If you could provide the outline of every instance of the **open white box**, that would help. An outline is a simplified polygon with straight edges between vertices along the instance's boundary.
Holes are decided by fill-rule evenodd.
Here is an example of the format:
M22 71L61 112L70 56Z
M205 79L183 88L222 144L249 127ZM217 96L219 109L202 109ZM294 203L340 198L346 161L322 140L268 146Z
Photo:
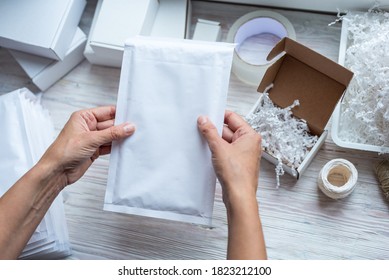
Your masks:
M326 126L336 105L346 89L353 75L350 71L338 64L289 38L285 37L272 49L267 58L270 61L279 55L284 52L282 56L268 68L258 88L258 92L264 92L269 85L273 83L273 87L269 92L269 96L275 105L279 107L284 108L293 104L294 100L299 100L300 105L292 109L293 115L298 118L306 120L311 133L318 136L318 141L306 156L298 168L294 169L286 164L283 164L284 171L297 178L304 172L325 141L328 133ZM262 156L277 166L278 160L273 156L265 151ZM261 104L261 96L254 106L250 113L258 109Z
M10 50L11 54L31 79L34 84L42 91L45 91L65 75L82 61L84 60L83 52L86 44L86 36L79 27L66 54L66 55L62 61L58 61L22 52Z
M156 10L152 7L154 14L150 13L148 15L143 14L149 18L132 18L134 11L125 8L126 13L122 14L118 14L113 11L114 7L104 13L114 14L119 20L119 17L126 18L127 23L138 25L139 31L139 24L145 21L152 22L152 27L148 26L146 34L142 34L158 37L183 38L188 34L190 18L190 0L160 0ZM130 33L128 30L115 30L116 34L116 44L111 42L104 45L100 45L100 50L96 45L94 35L99 19L100 12L102 8L103 1L99 0L97 4L88 39L84 54L90 63L100 65L115 67L121 67L124 47L124 41L129 37L135 35L140 35L138 31ZM117 43L120 39L121 43ZM116 25L120 25L118 22Z
M21 51L57 60L62 60L65 56L68 50L78 26L83 10L86 4L86 0L52 0L48 1L44 0L20 0L16 1L12 0L0 0L0 7L1 14L0 19L0 46L7 48Z
M353 149L369 151L381 153L389 153L389 147L379 146L369 144L365 144L353 142L346 139L339 137L340 124L342 116L341 114L343 105L340 101L335 109L333 114L331 132L331 136L335 144L341 147ZM342 24L341 37L339 51L339 56L338 60L339 64L343 65L345 64L346 54L347 48L349 47L350 43L348 36L348 19L343 19ZM354 14L357 12L353 12Z

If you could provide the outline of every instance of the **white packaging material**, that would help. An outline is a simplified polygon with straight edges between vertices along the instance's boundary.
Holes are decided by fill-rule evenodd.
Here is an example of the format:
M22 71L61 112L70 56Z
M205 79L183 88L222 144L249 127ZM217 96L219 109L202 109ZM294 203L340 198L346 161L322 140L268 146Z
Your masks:
M103 0L98 0L95 10L93 18L90 29L89 36L88 36L84 52L84 55L88 61L92 64L103 65L110 66L114 66L116 65L107 64L106 62L106 58L104 57L97 56L94 51L90 45L90 41L97 21L98 15L100 11Z
M137 37L129 39L126 43L120 81L115 122L120 123L127 121L135 123L137 129L134 135L120 142L113 143L104 209L107 210L207 225L211 224L216 179L211 160L211 154L207 144L198 131L197 118L201 115L207 115L216 125L220 134L222 129L233 53L233 44L203 42L190 40L158 39L150 37Z
M7 174L7 176L0 176L0 197L38 161L47 148L54 139L54 130L53 125L47 111L43 109L38 100L31 92L24 88L0 96L0 130L3 134L0 138L0 144L2 148L0 151L0 174ZM61 193L54 201L52 205L37 228L19 258L38 259L64 258L70 254L69 240Z
M353 10L366 10L372 7L372 6L376 1L381 5L385 6L389 5L389 0L381 0L377 1L371 0L334 0L320 1L302 0L296 1L274 0L208 0L206 1L236 3L252 5L273 7L286 8L298 10L316 11L336 13L338 9L342 11Z
M84 8L86 4L86 0L52 0L48 1L44 0L0 0L0 46L33 54L57 60L61 60L65 57L74 36Z
M218 22L201 19L198 19L195 29L194 34L192 39L194 40L198 40L215 42L220 40L221 34L221 30L220 23Z
M280 176L284 174L284 164L292 169L294 177L298 175L297 170L304 161L309 153L316 144L318 140L318 136L310 134L309 127L305 120L294 118L292 109L300 105L297 99L289 106L285 108L281 108L274 105L269 96L268 90L273 87L273 83L260 97L258 102L254 108L246 118L248 124L262 136L262 147L264 151L278 161L276 168L277 184L278 188L280 185Z
M143 34L158 37L163 37L184 39L189 32L191 8L190 1L188 0L159 0L159 5L150 34ZM97 3L89 35L85 49L84 55L90 63L100 65L115 67L121 67L123 48L121 48L120 55L117 54L113 56L107 54L107 52L95 52L90 43L92 39L103 1L99 0ZM124 17L130 18L130 12ZM123 37L126 39L130 36L125 34ZM120 15L115 14L115 18Z
M84 58L83 53L86 42L86 36L79 27L67 52L66 55L62 61L58 61L22 52L10 50L11 54L31 79L34 84L42 91L45 91L80 63Z
M100 9L95 20L93 28L90 32L90 40L89 44L96 56L104 58L108 62L104 65L112 66L121 65L123 53L124 43L127 38L137 35L149 35L152 29L155 17L158 10L158 0L145 0L141 1L135 0L106 0L99 4Z
M344 97L335 110L332 122L331 136L335 144L342 147L381 153L389 153L389 93L389 82L387 73L389 66L388 52L389 32L389 13L361 12L351 12L342 17L342 29L339 53L339 63L346 66L355 73L354 77Z
M188 0L159 0L159 7L154 23L150 36L161 37L184 39L189 32L189 29L191 17L191 2Z

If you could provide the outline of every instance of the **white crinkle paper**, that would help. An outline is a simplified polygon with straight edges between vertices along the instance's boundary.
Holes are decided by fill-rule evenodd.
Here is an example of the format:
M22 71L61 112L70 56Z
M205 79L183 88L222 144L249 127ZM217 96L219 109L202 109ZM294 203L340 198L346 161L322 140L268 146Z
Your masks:
M380 146L389 146L389 54L389 13L374 13L370 12L361 14L355 13L350 13L342 19L347 21L348 29L348 46L345 57L345 66L354 72L354 77L350 84L342 102L341 111L341 119L339 125L339 138L350 142Z
M265 90L262 96L262 101L256 109L245 118L253 129L260 133L262 137L262 146L264 151L275 157L279 161L276 167L277 183L277 188L279 185L279 176L284 174L282 163L294 169L298 168L311 148L314 146L319 138L310 134L308 126L306 122L293 116L291 109L299 105L299 101L295 100L293 104L285 108L281 108L274 105L267 92L270 87Z

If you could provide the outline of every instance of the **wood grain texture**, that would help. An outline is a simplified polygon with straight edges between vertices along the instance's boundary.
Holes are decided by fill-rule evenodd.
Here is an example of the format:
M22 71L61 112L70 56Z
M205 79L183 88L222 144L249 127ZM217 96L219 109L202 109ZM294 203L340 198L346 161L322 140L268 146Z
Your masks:
M341 148L335 145L329 135L325 144L301 178L297 181L288 175L281 177L281 187L276 189L274 166L262 159L258 192L258 198L269 259L389 259L389 207L378 185L373 168L381 158L378 154ZM108 171L109 155L97 159L81 180L64 190L64 200L71 245L73 252L72 259L224 259L226 254L227 228L225 209L221 199L221 188L217 185L215 201L213 228L209 229L194 225L102 211ZM50 111L58 133L74 110L116 103L120 69L90 65L86 60L43 94L42 102ZM296 30L298 41L332 59L337 60L340 35L340 24L329 27L336 16L279 9L275 10L288 18ZM347 198L337 201L328 198L318 189L316 181L320 170L324 164L334 158L344 158L354 163L359 173L358 185L353 193ZM229 27L241 16L261 7L192 1L192 34L197 18L219 21L222 27L222 40L225 40ZM25 86L34 92L39 92L5 49L0 49L0 94ZM255 87L243 84L232 73L228 98L228 108L245 116L258 98ZM89 1L80 25L84 31L88 32L96 1Z

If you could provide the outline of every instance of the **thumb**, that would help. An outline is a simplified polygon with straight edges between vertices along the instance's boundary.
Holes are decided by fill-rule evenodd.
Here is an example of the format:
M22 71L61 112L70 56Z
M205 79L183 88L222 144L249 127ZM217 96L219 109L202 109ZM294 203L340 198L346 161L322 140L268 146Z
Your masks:
M129 122L118 125L112 126L106 129L94 132L96 136L95 139L95 143L99 146L109 143L110 143L115 140L120 140L125 138L133 134L135 130L135 128L134 124L130 123L127 123Z
M223 140L219 135L217 129L213 123L207 118L209 117L201 116L200 116L197 121L198 127L202 135L203 135L207 142L212 153L215 153L217 148L220 146L223 141Z

